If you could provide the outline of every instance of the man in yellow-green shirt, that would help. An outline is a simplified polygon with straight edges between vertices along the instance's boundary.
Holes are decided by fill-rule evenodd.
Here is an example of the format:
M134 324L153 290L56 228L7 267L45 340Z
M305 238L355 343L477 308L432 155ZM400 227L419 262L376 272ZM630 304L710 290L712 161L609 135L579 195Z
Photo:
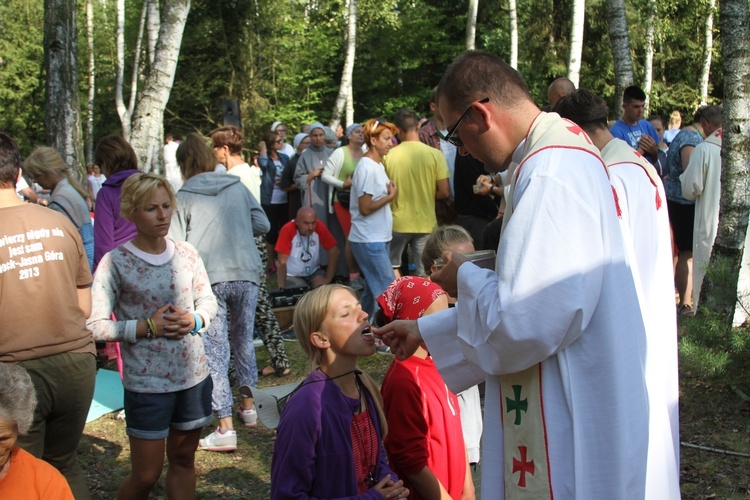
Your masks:
M390 245L390 260L397 274L401 263L401 255L408 244L411 248L411 257L414 263L417 275L424 276L425 271L421 263L421 256L426 240L437 225L434 201L450 197L449 172L445 158L441 151L421 143L418 136L418 118L412 109L402 108L396 114L394 123L399 130L399 136L401 143L390 151L383 161L388 177L399 186L399 190L391 204L393 219L393 238Z

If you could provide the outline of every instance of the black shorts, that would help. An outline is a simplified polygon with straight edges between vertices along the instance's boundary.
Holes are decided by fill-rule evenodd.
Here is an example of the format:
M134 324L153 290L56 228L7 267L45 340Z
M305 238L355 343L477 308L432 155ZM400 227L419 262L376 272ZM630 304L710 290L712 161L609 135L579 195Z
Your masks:
M693 252L693 231L695 212L695 204L682 204L667 200L668 213L673 232L675 245L680 252L686 251Z

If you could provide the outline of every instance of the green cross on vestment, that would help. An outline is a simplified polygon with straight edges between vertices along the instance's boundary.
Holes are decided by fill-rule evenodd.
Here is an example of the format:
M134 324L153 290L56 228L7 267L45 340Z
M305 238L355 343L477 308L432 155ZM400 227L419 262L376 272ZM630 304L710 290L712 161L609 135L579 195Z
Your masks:
M506 397L506 404L507 408L506 413L514 411L516 412L515 418L514 425L521 425L521 412L527 412L528 407L528 403L526 399L521 400L521 395L522 385L513 385L514 399Z

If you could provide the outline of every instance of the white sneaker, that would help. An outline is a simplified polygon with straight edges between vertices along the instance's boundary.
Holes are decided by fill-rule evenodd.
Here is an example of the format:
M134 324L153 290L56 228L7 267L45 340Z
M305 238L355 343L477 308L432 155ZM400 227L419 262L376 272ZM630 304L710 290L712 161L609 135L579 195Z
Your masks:
M221 433L219 431L219 427L218 429L199 441L199 449L209 451L218 451L222 452L227 451L235 451L237 448L237 440L236 431L233 429L228 429Z
M245 427L257 427L257 410L253 407L248 409L241 406L238 412L238 416L240 420L244 423Z

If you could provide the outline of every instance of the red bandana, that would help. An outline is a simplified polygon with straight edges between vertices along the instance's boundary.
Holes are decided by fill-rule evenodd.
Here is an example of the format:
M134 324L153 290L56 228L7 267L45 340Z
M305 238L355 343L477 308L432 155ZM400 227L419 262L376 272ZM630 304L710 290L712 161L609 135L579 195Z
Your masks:
M389 322L397 319L412 320L420 318L428 307L440 296L446 293L441 287L425 278L412 276L406 276L396 280L378 297L377 301L383 312L385 319Z

